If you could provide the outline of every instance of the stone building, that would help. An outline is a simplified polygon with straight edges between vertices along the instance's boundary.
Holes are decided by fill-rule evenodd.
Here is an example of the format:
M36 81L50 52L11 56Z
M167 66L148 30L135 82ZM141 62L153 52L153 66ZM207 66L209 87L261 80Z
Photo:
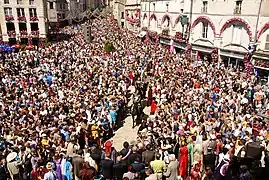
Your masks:
M141 5L141 27L145 29L149 29L150 34L159 35L160 42L169 45L172 38L177 49L185 49L188 43L192 48L192 54L202 59L211 60L212 51L217 49L218 55L223 62L227 65L241 67L244 69L244 57L250 48L256 47L256 51L253 57L253 64L262 72L268 73L269 64L268 60L269 56L267 52L269 49L269 0L259 0L255 1L249 0L237 0L229 1L225 0L215 1L203 0L197 1L191 0L187 1L181 0L162 1L156 0L142 0Z
M140 21L141 15L141 13L140 0L126 0L125 7L124 15L125 17L125 27L132 31L137 32L141 31L140 30L141 20Z
M0 20L3 42L9 42L10 44L14 44L20 41L27 44L29 40L33 42L33 44L37 44L40 39L46 38L48 27L46 21L46 7L45 0L0 0Z

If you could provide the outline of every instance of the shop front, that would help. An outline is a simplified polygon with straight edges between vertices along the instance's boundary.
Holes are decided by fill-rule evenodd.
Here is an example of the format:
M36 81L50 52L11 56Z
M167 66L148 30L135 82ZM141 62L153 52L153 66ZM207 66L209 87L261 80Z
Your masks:
M220 49L220 57L225 66L226 67L230 66L231 67L238 68L242 70L244 70L245 66L244 68L244 58L247 53L248 52L234 51L233 51L225 49Z
M185 52L184 51L186 48L186 44L185 42L181 42L175 39L176 40L172 40L174 41L174 46L177 53L181 52ZM160 37L160 43L163 44L170 46L171 39L168 37Z
M199 60L211 62L210 63L212 62L212 58L211 55L213 51L215 48L213 46L211 47L198 44L192 44L192 57L199 58Z
M269 82L269 52L257 51L253 54L252 59L252 61L254 65L256 72L259 77L261 81L265 81Z

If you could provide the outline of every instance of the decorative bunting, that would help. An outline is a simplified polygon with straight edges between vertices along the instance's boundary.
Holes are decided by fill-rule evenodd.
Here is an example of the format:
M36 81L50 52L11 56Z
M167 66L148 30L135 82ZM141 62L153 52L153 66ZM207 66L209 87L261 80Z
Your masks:
M263 24L265 25L261 28L262 29L258 31L257 41L258 39L259 41L259 39L264 32L269 28L269 22L265 23L267 24Z

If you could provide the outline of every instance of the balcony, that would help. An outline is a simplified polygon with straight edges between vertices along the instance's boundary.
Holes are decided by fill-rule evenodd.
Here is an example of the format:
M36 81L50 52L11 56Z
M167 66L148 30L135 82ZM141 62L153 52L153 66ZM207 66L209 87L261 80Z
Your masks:
M31 35L35 37L39 36L39 30L32 30L31 33Z
M17 5L23 5L23 0L17 0Z
M241 14L241 8L240 7L236 7L234 10L234 14Z
M28 34L27 30L20 30L20 35L26 37L24 36L28 36Z
M7 32L8 36L13 37L17 36L16 35L16 31L14 30L8 30Z
M32 16L30 17L30 21L39 21L38 17Z
M22 22L26 22L26 17L24 16L19 16L18 19L18 21Z
M29 0L29 5L32 6L30 5L35 5L35 1L33 0Z
M6 15L5 18L6 21L13 21L14 19L15 18L11 15Z
M207 7L202 7L201 9L201 13L207 13Z

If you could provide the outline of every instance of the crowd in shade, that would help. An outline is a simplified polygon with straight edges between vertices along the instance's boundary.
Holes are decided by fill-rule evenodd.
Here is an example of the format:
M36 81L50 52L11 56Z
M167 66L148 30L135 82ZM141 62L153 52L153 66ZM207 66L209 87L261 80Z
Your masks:
M269 108L268 84L261 84L254 75L247 79L239 70L206 61L188 57L183 53L170 53L169 48L149 40L145 42L135 34L119 27L112 17L92 19L92 27L93 43L85 43L82 29L86 24L80 24L78 28L64 27L63 32L68 33L73 38L53 43L46 47L30 51L10 52L3 54L0 70L0 136L0 180L92 180L96 179L115 180L164 180L236 180L269 179L269 124L266 119ZM123 121L127 113L136 111L135 118L138 129L136 142L122 142L122 149L116 149L110 139ZM115 49L112 53L105 53L103 41L112 41ZM150 109L150 114L142 113L135 104ZM130 97L137 97L129 109L130 93L135 93ZM131 86L135 88L135 92L127 91Z

